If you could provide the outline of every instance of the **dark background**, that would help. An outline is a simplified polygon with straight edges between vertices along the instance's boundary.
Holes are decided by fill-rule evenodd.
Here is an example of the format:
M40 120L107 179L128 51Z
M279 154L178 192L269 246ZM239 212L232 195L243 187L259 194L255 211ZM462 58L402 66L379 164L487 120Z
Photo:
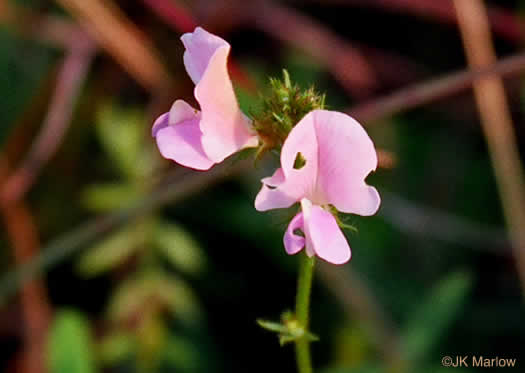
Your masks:
M467 64L451 1L424 0L341 1L86 1L88 10L103 2L112 18L100 26L101 12L87 15L70 6L77 1L5 0L0 1L0 153L4 228L0 237L2 271L7 277L0 278L0 338L2 371L11 372L282 372L295 370L293 346L280 347L276 336L256 325L256 318L278 320L281 312L294 306L297 258L287 256L281 242L291 211L257 212L252 205L262 177L269 175L276 164L269 157L256 165L233 157L210 173L188 171L159 157L150 132L152 121L178 97L192 102L192 85L183 68L180 35L198 24L228 40L232 44L231 73L243 110L248 114L257 110L258 93L268 92L268 76L279 77L285 67L294 82L326 92L328 106L335 111L355 108L406 87L467 69ZM312 345L316 371L331 373L360 372L440 372L443 355L517 358L518 371L524 363L525 328L521 287L505 224L498 190L473 94L469 88L421 106L360 120L385 157L381 167L366 180L382 194L382 207L375 217L347 216L359 232L345 232L353 252L352 261L342 267L320 265L313 290L311 330L321 339ZM65 132L54 130L50 138L61 142L27 162L56 94L72 99L61 111ZM126 58L119 58L115 45L133 49L128 37L149 49L168 77L140 62L149 80L130 72ZM521 78L516 75L504 81L519 146L523 153L524 125ZM499 58L519 53L525 38L505 31L513 25L500 19L492 37ZM76 50L86 65L76 89L57 91L64 82L60 66ZM486 1L491 16L502 13L521 26L523 1ZM19 198L11 198L6 186L18 168L28 167L31 184ZM14 288L6 281L26 262L36 263L37 281ZM63 29L50 33L52 20L61 20L79 32L71 42ZM125 17L128 36L113 37ZM355 74L364 62L372 75ZM305 44L302 35L325 35ZM433 10L439 2L449 17ZM164 193L173 193L163 202L154 201ZM146 207L146 211L127 210L138 205ZM104 216L118 217L117 221L104 220Z

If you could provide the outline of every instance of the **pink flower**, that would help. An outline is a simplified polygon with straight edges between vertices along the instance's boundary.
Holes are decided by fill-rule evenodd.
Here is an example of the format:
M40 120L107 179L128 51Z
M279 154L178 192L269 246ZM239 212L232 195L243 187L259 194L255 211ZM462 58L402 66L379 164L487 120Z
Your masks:
M257 146L258 140L255 134L250 127L250 120L240 111L227 69L227 60L230 49L230 45L224 40L208 32L198 26L193 33L187 33L180 37L186 49L183 59L186 69L192 81L196 84L194 94L201 108L200 112L182 100L176 100L170 111L160 116L155 122L152 129L152 134L156 139L160 152L164 158L171 159L184 166L200 170L206 170L243 148Z
M300 201L302 211L295 216L290 223L284 237L284 244L288 254L295 254L305 247L309 256L315 255L331 263L340 264L347 262L351 257L350 248L334 217L328 209L328 205L332 205L341 212L358 214L365 216L373 215L379 208L380 198L376 189L364 183L366 176L377 168L377 156L372 141L360 124L348 115L334 111L314 110L308 114L292 129L283 146L281 154L281 167L270 177L262 180L263 185L255 201L256 210L263 211L278 208L287 208ZM294 233L298 229L302 230L305 236Z

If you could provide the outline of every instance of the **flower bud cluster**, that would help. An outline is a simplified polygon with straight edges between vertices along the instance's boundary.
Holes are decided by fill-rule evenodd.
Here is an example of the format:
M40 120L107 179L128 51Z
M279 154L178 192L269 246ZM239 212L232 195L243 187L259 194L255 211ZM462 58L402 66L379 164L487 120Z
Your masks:
M262 110L254 117L254 127L259 137L261 143L257 153L257 158L259 158L267 152L275 149L279 150L282 146L288 135L292 129L305 115L314 110L319 109L324 109L325 105L325 95L317 92L313 86L303 91L297 84L292 84L288 71L283 69L283 79L270 78L271 89L269 95L263 98Z

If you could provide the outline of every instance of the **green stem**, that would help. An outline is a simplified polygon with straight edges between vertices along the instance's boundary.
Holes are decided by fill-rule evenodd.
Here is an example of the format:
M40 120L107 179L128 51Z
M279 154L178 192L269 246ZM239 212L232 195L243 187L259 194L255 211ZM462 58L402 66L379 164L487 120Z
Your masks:
M296 316L297 320L306 333L308 331L309 319L309 308L314 266L314 257L309 258L306 254L302 254L299 271L296 304ZM300 373L313 373L309 346L310 342L307 337L302 337L295 342L296 356L298 371Z

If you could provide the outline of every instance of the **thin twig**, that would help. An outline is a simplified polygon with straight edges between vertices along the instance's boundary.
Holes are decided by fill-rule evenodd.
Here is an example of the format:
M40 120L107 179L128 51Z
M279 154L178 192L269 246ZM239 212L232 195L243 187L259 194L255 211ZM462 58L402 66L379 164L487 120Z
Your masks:
M525 52L514 56L505 58L491 65L475 68L470 71L465 71L449 74L445 76L410 86L383 97L374 99L346 110L348 113L365 122L372 121L404 111L457 94L470 88L475 80L495 75L508 76L516 74L525 71Z
M150 40L143 34L136 27L113 1L109 0L55 0L72 14L100 44L103 48L119 62L135 79L147 89L151 91L161 90L170 84L170 75Z
M316 20L301 12L272 1L258 0L249 2L237 0L219 0L212 3L202 0L196 2L194 9L208 26L222 30L227 29L236 30L243 27L258 29L273 38L305 52L314 58L325 67L351 96L362 98L368 96L381 86L390 84L396 86L402 82L413 81L424 74L424 69L409 59L377 49L357 44L344 39Z
M178 1L167 0L143 0L143 2L151 8L159 18L160 18L167 24L180 33L191 32L198 26L197 22L188 9L180 5Z
M359 6L376 8L382 10L411 14L431 20L436 20L443 23L456 24L457 20L452 0L307 0L318 3L322 1L323 5L330 4ZM512 42L519 44L525 40L525 35L523 31L525 28L525 22L508 10L495 6L491 6L488 10L489 21L492 29L498 35Z
M90 222L86 223L55 240L41 250L41 253L30 262L9 272L0 279L0 306L4 305L8 297L15 293L18 288L36 275L42 273L71 255L80 249L84 248L90 243L124 224L134 218L151 212L170 202L176 202L198 191L225 180L247 169L251 162L245 161L232 166L225 164L217 166L205 173L190 171L185 171L183 175L178 170L174 170L165 178L163 183L154 190L149 197L128 208L108 215L97 218Z
M60 48L68 48L83 31L80 27L62 17L50 15L42 15L32 10L22 6L14 5L12 1L4 0L0 0L0 23L9 27L9 30L14 30L16 33L25 37L29 37L52 46Z
M474 91L481 119L482 128L487 142L502 204L504 214L507 224L517 266L517 272L525 295L525 183L515 135L502 80L499 76L491 76L474 81ZM484 68L495 63L496 57L492 42L486 8L481 0L454 0L465 51L471 68L475 69Z
M48 112L44 120L41 131L33 143L25 159L19 167L0 189L0 199L4 204L20 199L29 189L35 181L43 167L57 151L63 139L72 116L75 102L80 92L81 87L85 79L95 51L95 46L87 35L79 35L68 51L61 66L57 79L57 85L50 103Z
M286 7L271 1L258 0L243 6L243 17L248 24L270 35L276 39L287 43L308 52L312 56L320 61L331 70L336 78L349 94L353 96L362 97L370 94L378 87L379 83L376 73L371 67L366 58L362 53L336 34L325 28L312 19L291 8Z
M421 236L425 238L470 248L483 250L499 255L506 255L510 254L509 244L504 229L498 228L468 220L452 213L413 202L394 194L382 191L381 195L382 201L379 215L393 226L403 232L416 236Z

